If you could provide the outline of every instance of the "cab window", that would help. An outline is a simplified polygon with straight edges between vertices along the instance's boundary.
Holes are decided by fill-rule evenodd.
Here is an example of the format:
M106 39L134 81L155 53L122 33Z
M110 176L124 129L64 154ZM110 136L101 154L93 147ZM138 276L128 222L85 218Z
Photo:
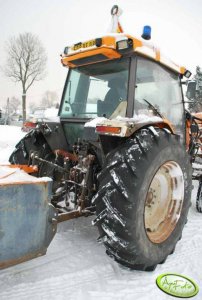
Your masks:
M184 135L184 128L183 123L184 112L182 98L182 92L181 90L179 76L175 73L166 68L163 67L157 63L145 58L140 57L137 59L136 82L135 88L134 105L134 116L140 115L151 116L162 116L170 121L175 128L176 132L181 135Z
M127 94L128 78L130 61L127 57L127 59L115 60L104 63L99 63L80 67L70 70L66 85L65 86L64 93L60 110L60 116L64 118L94 118L98 116L104 116L110 118L116 117L116 115L125 116L127 104Z

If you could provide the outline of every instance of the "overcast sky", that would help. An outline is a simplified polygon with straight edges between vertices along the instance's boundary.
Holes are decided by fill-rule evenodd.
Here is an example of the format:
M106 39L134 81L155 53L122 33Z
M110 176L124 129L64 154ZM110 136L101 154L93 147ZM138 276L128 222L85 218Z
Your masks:
M27 32L31 32L37 35L46 49L48 57L48 74L44 81L35 83L28 91L28 103L33 102L39 102L46 90L55 91L61 96L62 90L67 72L67 69L61 66L60 59L60 54L67 45L101 35L107 32L111 19L110 13L111 7L115 4L119 4L123 11L120 21L125 32L137 36L141 36L143 25L150 25L152 28L152 42L159 46L168 57L194 72L196 64L202 66L202 0L196 0L112 0L41 0L0 0L0 67L5 63L6 55L4 47L9 37L16 36L20 33ZM19 83L14 83L0 73L0 106L4 103L8 97L15 96L20 99L21 97L21 87Z

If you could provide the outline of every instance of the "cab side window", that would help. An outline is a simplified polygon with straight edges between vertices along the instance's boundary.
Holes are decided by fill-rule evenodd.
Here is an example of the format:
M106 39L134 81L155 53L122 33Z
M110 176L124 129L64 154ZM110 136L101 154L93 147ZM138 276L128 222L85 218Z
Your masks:
M138 57L137 62L136 81L134 101L134 116L138 115L155 116L159 116L160 113L164 118L169 120L175 128L177 133L184 136L183 119L183 112L184 112L182 100L182 95L179 78L177 74L173 72L168 69L161 66L157 63L145 58Z

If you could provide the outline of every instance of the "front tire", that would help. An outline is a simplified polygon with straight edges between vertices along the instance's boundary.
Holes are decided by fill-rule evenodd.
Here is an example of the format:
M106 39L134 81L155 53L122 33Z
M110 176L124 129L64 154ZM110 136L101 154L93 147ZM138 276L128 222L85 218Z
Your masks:
M35 130L33 130L28 133L19 141L15 147L14 151L12 153L9 158L9 162L12 164L27 164L29 163L29 159L30 151L37 151L40 157L44 158L47 154L51 152L51 150L44 137L42 133Z
M187 216L190 204L191 192L191 167L188 156L185 151L183 146L179 141L177 137L165 131L156 129L152 128L142 129L137 132L135 137L120 146L107 156L106 164L99 176L100 187L98 192L94 199L96 206L97 217L94 222L98 227L100 234L99 240L104 242L108 254L117 261L125 266L135 269L144 270L153 270L157 264L164 262L169 254L173 253L176 243L181 237L183 228L187 220Z

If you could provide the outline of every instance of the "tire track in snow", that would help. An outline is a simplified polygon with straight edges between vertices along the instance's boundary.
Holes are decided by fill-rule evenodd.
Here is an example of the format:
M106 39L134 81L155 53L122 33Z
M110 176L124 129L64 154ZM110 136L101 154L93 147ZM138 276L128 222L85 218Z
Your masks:
M1 300L21 299L41 299L45 298L54 299L61 299L57 297L66 297L66 299L71 299L71 294L73 294L75 290L82 289L91 288L97 282L103 282L103 275L105 281L107 281L114 277L113 269L110 264L102 266L101 265L94 267L81 271L81 270L67 274L56 276L50 274L50 278L49 278L35 282L31 282L26 284L22 283L22 284L15 285L13 289L8 288L1 292L0 295ZM47 295L47 290L48 292L48 298Z

